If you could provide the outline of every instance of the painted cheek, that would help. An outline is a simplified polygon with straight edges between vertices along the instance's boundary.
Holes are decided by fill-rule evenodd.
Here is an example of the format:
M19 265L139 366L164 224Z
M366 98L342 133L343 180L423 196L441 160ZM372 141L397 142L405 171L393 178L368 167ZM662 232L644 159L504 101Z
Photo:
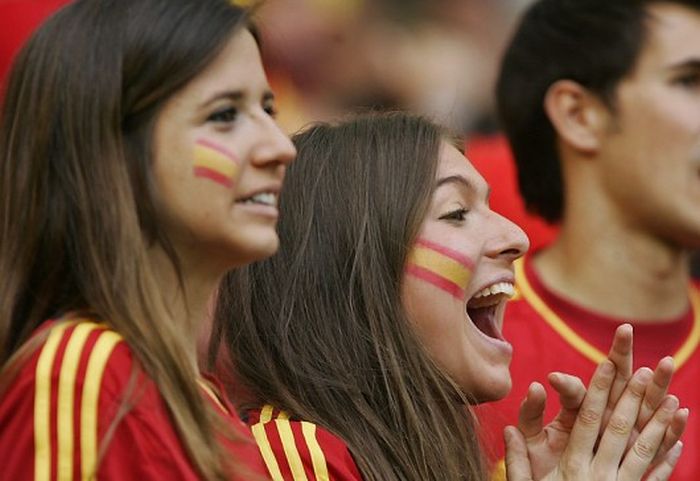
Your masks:
M434 242L423 239L419 239L409 256L407 266L407 273L444 291L460 300L464 300L465 290L471 279L474 268L474 263L470 258L459 252Z
M210 180L230 189L234 186L240 172L240 162L237 156L226 148L206 139L200 139L195 143L193 169L194 176Z

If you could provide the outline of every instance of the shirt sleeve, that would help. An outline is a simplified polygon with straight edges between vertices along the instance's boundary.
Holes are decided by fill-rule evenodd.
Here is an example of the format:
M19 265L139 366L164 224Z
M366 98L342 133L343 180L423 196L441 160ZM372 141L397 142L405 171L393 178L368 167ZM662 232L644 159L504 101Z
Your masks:
M259 421L252 425L252 432L273 481L359 481L363 479L346 444L339 438L316 424L304 421L290 420L285 411L278 411L270 406L265 406L260 413Z
M114 479L162 480L197 480L201 478L190 463L170 418L169 412L153 381L135 369L131 351L118 334L95 322L70 320L50 323L48 327L37 332L43 338L34 352L30 353L0 401L0 459L4 459L3 474L7 479L46 481L53 480Z

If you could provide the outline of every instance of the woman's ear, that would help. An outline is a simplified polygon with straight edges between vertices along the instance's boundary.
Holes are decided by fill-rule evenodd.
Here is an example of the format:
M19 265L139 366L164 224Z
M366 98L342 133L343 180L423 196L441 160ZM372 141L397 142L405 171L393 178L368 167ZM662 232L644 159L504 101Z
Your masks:
M606 132L610 114L609 110L599 98L577 82L570 80L559 80L550 86L545 96L544 103L544 109L558 136L560 141L583 153L594 153L600 148L601 136Z

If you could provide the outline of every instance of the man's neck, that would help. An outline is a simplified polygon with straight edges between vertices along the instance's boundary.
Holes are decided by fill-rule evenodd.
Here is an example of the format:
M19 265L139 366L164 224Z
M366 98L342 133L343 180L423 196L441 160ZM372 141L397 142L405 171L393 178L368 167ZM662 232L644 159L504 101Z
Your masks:
M581 306L613 317L626 318L633 322L671 320L680 316L688 309L688 253L684 250L647 235L616 225L574 225L565 223L557 240L534 257L534 267L545 286L565 298Z

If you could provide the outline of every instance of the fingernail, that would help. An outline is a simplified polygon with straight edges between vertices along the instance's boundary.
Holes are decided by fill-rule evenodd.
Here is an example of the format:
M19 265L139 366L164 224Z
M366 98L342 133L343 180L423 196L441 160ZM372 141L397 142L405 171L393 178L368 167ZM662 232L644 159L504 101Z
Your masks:
M511 431L511 426L507 426L504 430L504 434L503 432L505 442L508 443L512 440L513 435Z
M645 384L649 382L652 378L653 376L653 372L649 368L643 367L638 370L635 374L636 379L641 382Z
M660 362L665 362L667 361L675 364L674 358L673 357L669 355L670 356L664 356L666 357L662 358Z
M672 452L672 456L674 459L678 459L678 458L681 454L684 446L682 441L678 440L671 450Z
M675 396L671 395L664 399L664 400L662 405L664 409L669 411L673 411L677 409L679 405L679 400Z
M615 369L614 365L611 361L607 360L606 361L602 363L601 370L603 374L609 375L614 373Z

